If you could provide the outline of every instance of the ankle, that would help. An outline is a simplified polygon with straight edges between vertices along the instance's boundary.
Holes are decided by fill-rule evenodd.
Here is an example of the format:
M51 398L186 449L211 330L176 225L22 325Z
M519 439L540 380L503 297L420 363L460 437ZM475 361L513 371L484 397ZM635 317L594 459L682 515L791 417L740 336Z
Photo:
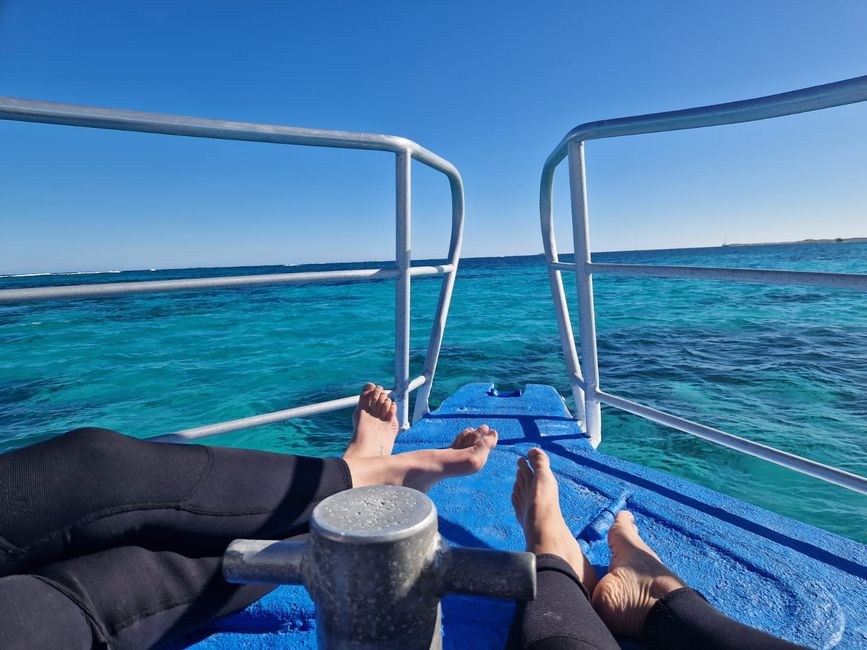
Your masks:
M398 456L374 457L362 457L350 456L343 458L349 469L353 488L375 485L401 485L403 476L401 470L403 465Z
M589 593L596 585L595 571L570 532L567 532L568 537L559 536L552 539L542 537L527 545L527 551L533 553L538 556L542 555L555 556L560 558L570 566Z
M649 591L650 597L654 600L654 604L675 590L680 589L686 586L680 579L672 575L661 575L653 578Z

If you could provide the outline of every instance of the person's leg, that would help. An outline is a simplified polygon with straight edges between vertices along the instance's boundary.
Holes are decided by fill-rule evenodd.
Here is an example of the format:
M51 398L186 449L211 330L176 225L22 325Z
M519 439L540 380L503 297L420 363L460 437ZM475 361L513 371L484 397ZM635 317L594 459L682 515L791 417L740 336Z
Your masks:
M193 522L190 535L181 535L169 529L159 544L155 535L146 536L153 548L126 545L43 565L29 575L0 578L0 605L7 601L24 605L28 612L19 614L14 626L0 610L0 629L14 631L22 639L31 638L36 624L44 624L40 632L46 640L65 639L64 647L85 647L111 639L115 647L139 647L150 644L149 639L169 640L186 634L218 616L241 609L269 591L273 587L254 585L235 586L224 583L220 571L223 543L214 556L207 553L214 540L202 543ZM497 432L485 426L461 432L448 450L422 450L391 457L368 458L352 456L344 464L349 476L348 485L397 484L424 490L443 478L468 474L481 469L497 439ZM371 418L356 420L355 436L356 452L374 449L379 452L385 444L383 433L397 430L390 425L394 415L390 400L362 401L360 408ZM261 480L254 457L242 453L236 460L248 461L239 478L254 485ZM125 444L120 435L98 429L95 436L102 442ZM58 611L55 620L40 622L46 611ZM9 464L9 468L18 471L19 478L27 472L21 464ZM101 457L112 457L98 445L94 446ZM282 498L292 499L291 482ZM266 522L273 529L286 524ZM118 536L105 539L120 544ZM241 536L234 527L230 537ZM145 507L143 517L152 513ZM277 455L265 454L270 461ZM235 512L226 518L242 516Z
M485 427L460 433L450 449L413 451L395 456L316 459L248 450L149 442L135 439L103 429L80 429L37 445L0 455L0 576L28 572L33 567L121 545L140 545L156 550L220 554L228 542L238 537L281 538L305 531L313 507L324 498L346 488L377 484L398 484L425 490L442 478L473 473L483 465L496 442L496 432ZM385 419L376 416L359 423L354 440L360 448L383 447L382 430L393 431L390 399L365 406L372 412L385 406Z
M217 617L240 610L273 589L271 585L231 585L222 580L222 556L189 557L168 551L155 552L139 547L119 547L41 567L29 575L17 575L0 578L0 626L4 648L16 649L109 647L117 650L143 648L179 639Z
M37 445L0 455L0 576L26 572L41 564L98 551L113 546L132 544L177 550L192 548L222 552L227 542L236 537L286 537L304 529L314 506L323 498L352 486L349 470L342 458L318 459L255 451L141 441L106 429L80 429Z
M0 576L0 639L5 650L47 650L60 647L70 650L90 650L94 645L90 624L84 611L77 603L51 585L38 578L27 575Z
M742 624L722 614L664 565L656 554L641 538L631 513L621 510L609 532L608 540L611 551L611 562L608 574L601 580L593 593L592 604L602 619L614 634L643 641L653 650L702 648L706 650L750 650L754 649L789 650L802 647Z
M548 456L538 448L528 453L529 463L521 457L512 495L512 501L518 520L522 526L527 544L527 550L537 555L537 595L535 600L519 603L510 634L509 647L515 649L538 650L585 650L594 649L617 650L619 646L592 608L588 599L596 581L594 572L568 528L560 511L557 481L551 470Z
M271 586L227 584L220 575L221 557L186 557L174 552L154 552L141 548L123 547L36 568L33 574L0 576L0 626L4 648L88 648L101 646L110 638L114 647L139 647L151 645L149 639L177 637L217 616L243 608L271 590ZM36 446L29 453L0 456L0 494L11 515L25 516L33 509L38 517L57 514L39 500L51 496L49 483L53 479L63 487L92 494L94 483L80 483L63 463L52 466L52 461L68 452L72 462L83 461L93 470L98 470L115 441L128 448L123 437L104 431L78 431L52 445ZM384 444L383 434L397 429L389 425L389 413L373 413L373 404L363 396L354 416L354 441L360 449ZM203 455L194 447L190 453L179 447L168 447L178 452L167 458L181 460L185 467L162 466L163 471L182 469L193 472L190 462ZM6 566L26 563L20 550L0 540L0 557L7 553ZM6 535L22 534L23 522L19 520L17 531L4 520ZM63 510L63 491L51 504ZM111 460L118 464L124 460L121 453ZM183 490L182 479L174 487Z

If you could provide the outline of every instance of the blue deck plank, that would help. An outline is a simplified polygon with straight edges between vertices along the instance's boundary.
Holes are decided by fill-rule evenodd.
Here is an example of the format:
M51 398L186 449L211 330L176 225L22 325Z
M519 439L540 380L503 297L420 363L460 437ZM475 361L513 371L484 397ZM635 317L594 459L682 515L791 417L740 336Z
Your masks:
M451 544L521 550L524 542L509 502L517 458L535 445L551 454L553 468L560 482L563 514L601 578L610 559L605 536L613 514L625 506L633 512L643 536L666 563L726 614L784 638L816 648L867 648L867 546L778 515L690 483L593 450L553 387L529 384L518 394L498 394L490 384L469 384L452 395L439 408L400 436L396 451L449 444L459 430L486 423L499 431L499 443L484 469L475 476L446 481L432 488L430 495L440 512L440 531ZM209 628L210 635L193 646L202 650L230 648L315 648L315 623L312 603L301 587L281 587L239 614L222 619ZM514 607L513 603L449 595L443 602L445 648L502 648Z

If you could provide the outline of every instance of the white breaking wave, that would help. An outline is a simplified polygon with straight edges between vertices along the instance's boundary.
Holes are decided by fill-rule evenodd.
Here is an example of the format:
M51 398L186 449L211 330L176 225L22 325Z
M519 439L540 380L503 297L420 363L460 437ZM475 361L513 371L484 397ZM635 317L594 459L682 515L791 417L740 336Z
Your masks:
M17 278L30 277L53 276L79 275L100 274L112 274L121 273L121 270L109 270L107 271L85 271L63 272L48 272L36 273L14 274L8 274L0 275L0 278Z
M46 276L55 275L51 273L30 273L28 274L16 274L0 275L0 278L6 278L27 277L31 277Z

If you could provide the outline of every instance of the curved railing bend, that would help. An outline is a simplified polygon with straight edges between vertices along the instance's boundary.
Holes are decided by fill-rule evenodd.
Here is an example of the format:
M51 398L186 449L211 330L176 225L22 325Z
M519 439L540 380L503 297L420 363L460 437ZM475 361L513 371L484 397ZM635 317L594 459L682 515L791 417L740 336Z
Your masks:
M418 419L429 411L429 397L439 356L462 245L464 213L464 189L459 172L451 163L412 141L398 136L342 131L335 131L209 119L92 107L5 97L0 97L0 119L16 121L216 139L393 152L396 160L396 270L379 268L353 270L99 284L0 290L0 304L138 293L226 288L255 285L341 281L362 281L396 278L395 380L392 395L397 404L401 428L409 426L408 401L410 392L418 390L413 418ZM452 222L447 262L441 266L411 267L411 160L415 160L444 174L450 183ZM412 380L409 371L411 276L444 275L422 374ZM186 440L349 407L356 403L357 397L352 396L329 401L169 434L162 439Z
M687 433L859 492L867 494L867 478L803 458L612 395L600 389L592 277L594 273L763 283L867 290L867 274L819 273L770 270L593 263L590 254L584 144L588 140L726 125L779 117L867 101L867 75L842 81L754 99L702 107L585 123L569 131L548 157L543 167L540 190L540 213L542 236L561 340L578 417L595 447L601 442L601 403L606 404ZM568 156L575 263L561 262L558 255L553 223L553 183L555 169ZM576 272L581 359L579 363L561 276L562 271Z

